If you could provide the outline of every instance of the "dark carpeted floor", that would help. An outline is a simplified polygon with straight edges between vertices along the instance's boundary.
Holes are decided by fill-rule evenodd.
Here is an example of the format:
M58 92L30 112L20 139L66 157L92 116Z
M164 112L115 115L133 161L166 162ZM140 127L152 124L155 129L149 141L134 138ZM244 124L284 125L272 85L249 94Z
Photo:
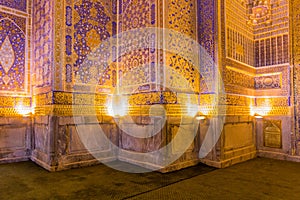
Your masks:
M300 199L300 163L295 163L262 158L258 158L253 160L224 169L215 169L204 165L200 165L176 172L164 174L156 172L141 174L133 174L117 171L104 165L101 165L79 169L75 169L61 172L50 173L31 162L26 162L0 165L0 200L21 199L85 199L158 199ZM116 162L112 164L117 165L121 163ZM129 168L134 166L126 164Z

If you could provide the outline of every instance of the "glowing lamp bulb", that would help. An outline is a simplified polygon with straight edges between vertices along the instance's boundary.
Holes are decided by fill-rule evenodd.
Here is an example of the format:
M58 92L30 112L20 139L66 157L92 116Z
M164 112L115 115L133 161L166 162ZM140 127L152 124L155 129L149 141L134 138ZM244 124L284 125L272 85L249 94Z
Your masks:
M116 117L122 117L127 115L128 111L128 103L127 98L119 95L117 95L110 98L112 99L108 101L107 106L107 111L109 116Z
M198 116L197 115L196 120L200 121L206 119L206 117L204 116Z
M32 109L29 107L23 106L23 104L21 104L16 106L15 105L15 109L17 113L23 116L28 116L32 113Z

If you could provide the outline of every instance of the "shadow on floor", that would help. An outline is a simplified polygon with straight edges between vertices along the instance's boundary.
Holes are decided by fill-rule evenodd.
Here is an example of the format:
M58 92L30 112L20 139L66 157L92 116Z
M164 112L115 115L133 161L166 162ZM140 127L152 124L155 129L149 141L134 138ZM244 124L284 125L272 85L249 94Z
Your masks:
M102 200L107 199L134 199L138 200L143 199L147 200L190 199L272 199L293 199L297 200L300 199L300 163L296 163L262 158L258 158L224 169L215 169L204 165L200 165L176 172L165 174L155 172L140 174L132 174L118 171L102 165L53 173L48 172L31 162L8 164L0 165L0 200L23 199L52 199L56 200L63 199L75 199L77 200L98 199ZM126 165L131 168L135 166L128 164L115 162L114 165Z
M215 168L209 167L202 164L179 171L165 174L157 172L153 172L141 174L134 174L122 172L109 168L104 165L100 165L84 168L52 173L46 171L32 162L23 162L19 163L7 164L0 165L0 199L56 199L54 200L64 199L127 199L139 196L180 182L215 170ZM115 161L110 165L117 165L128 166L128 168L136 168L136 166Z

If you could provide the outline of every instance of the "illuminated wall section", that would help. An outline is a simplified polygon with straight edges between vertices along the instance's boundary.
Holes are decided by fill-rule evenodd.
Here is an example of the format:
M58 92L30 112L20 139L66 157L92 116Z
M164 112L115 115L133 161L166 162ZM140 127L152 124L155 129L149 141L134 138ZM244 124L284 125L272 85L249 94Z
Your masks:
M200 76L196 64L193 60L198 60L198 54L192 54L193 50L187 41L193 40L196 44L197 40L197 31L196 16L197 2L194 0L185 1L185 0L176 1L170 0L164 1L148 0L150 1L134 0L125 0L121 2L119 13L120 12L118 24L121 35L119 46L119 55L121 55L118 65L119 67L119 80L120 92L128 97L130 106L129 111L129 115L133 117L133 121L124 119L120 132L120 144L119 159L151 168L154 166L163 166L163 156L167 157L176 154L177 150L180 149L180 144L174 145L170 147L168 155L159 155L153 159L148 153L141 160L141 155L153 151L165 148L177 134L182 118L188 115L187 105L192 104L198 105L198 96L200 89ZM179 156L177 161L163 170L172 170L181 168L198 162L197 153L197 145L192 144L187 153ZM146 129L156 130L156 128L162 126L155 136L143 138L133 137L131 133L139 133L141 136L147 133ZM166 124L159 124L161 120L162 114L158 108L164 108L166 116ZM189 130L194 128L193 120L186 120L186 124L182 125ZM186 36L181 38L175 36L172 38L170 35L172 31ZM133 41L128 46L124 45L124 38L129 41ZM185 57L180 54L183 50L190 52ZM192 130L186 134L193 134ZM130 132L124 131L123 127ZM192 55L197 57L192 59ZM184 40L182 38L189 38Z
M298 156L300 155L300 131L299 133L300 127L300 120L299 116L300 112L299 107L300 109L299 101L300 103L300 89L299 85L300 75L300 47L299 49L300 43L300 8L300 1L298 0L291 0L289 4L290 18L290 34L289 34L291 46L290 51L291 49L291 65L293 73L293 88L292 86L294 97L294 107L295 107L294 111L295 119L293 129L294 129L294 133L291 137L292 144L291 146L292 150L292 154Z
M165 27L169 30L175 31L185 35L188 39L182 38L177 38L180 40L177 41L173 38L169 39L170 35L166 35L167 46L172 46L178 48L178 52L186 51L189 52L193 52L192 46L188 43L190 39L197 41L197 27L196 20L197 2L193 0L183 1L174 1L170 0L166 2L166 9L165 14L166 22ZM166 85L172 90L180 92L199 93L200 79L199 71L197 69L196 62L191 62L198 58L194 58L195 54L190 53L190 54L181 55L175 52L167 52L166 54L165 61L166 69L165 73Z
M253 100L251 98L254 94L254 83L255 69L253 68L254 62L254 37L252 27L247 25L247 6L244 1L234 0L227 0L225 1L217 1L218 29L217 41L218 49L216 62L218 67L218 71L221 83L223 84L217 96L219 115L226 116L220 139L213 150L202 162L219 167L224 167L253 158L256 154L254 130L254 124L250 115L250 106Z
M289 0L282 0L280 1L271 1L268 7L269 15L268 19L258 18L258 23L253 25L255 44L255 61L256 73L254 81L255 81L255 101L253 106L255 111L256 112L266 116L261 122L258 122L257 137L257 142L258 154L264 156L279 156L282 154L291 154L291 136L293 120L292 115L292 106L293 102L291 94L291 87L292 83L291 76L291 70L289 56L290 56L289 35ZM256 7L253 4L251 8Z
M31 113L31 107L31 62L30 60L31 56L31 1L29 0L16 1L10 0L0 2L0 162L4 162L24 160L28 158L30 153L30 133L31 131L30 118L21 116Z
M216 80L219 76L219 72L218 65L219 67L218 50L217 51L218 43L218 36L217 9L218 1L201 0L197 0L197 20L198 18L197 27L197 34L198 42L200 46L199 60L200 82L200 109L203 114L207 115L211 115L215 113L215 107L212 105L217 105L218 103L217 91L218 85Z
M225 39L224 47L225 47L223 54L227 58L224 64L223 68L223 76L226 92L230 94L253 95L254 85L254 78L255 70L251 67L254 66L254 38L253 31L252 27L247 25L247 6L245 2L237 0L226 0L225 3L225 22L224 20L225 27L222 31L222 35ZM242 101L241 104L245 105Z
M247 25L247 5L244 1L234 0L233 1L227 0L226 2L225 0L226 12L226 56L231 59L245 64L249 66L254 66L254 59L253 40L254 36L252 27Z
M32 159L47 169L52 171L93 164L98 162L97 157L93 157L94 153L106 160L113 160L118 158L126 161L129 157L131 162L138 161L139 154L146 150L155 150L166 145L176 134L183 116L187 114L186 103L198 104L198 97L200 82L199 74L193 65L189 63L189 57L185 59L178 54L171 54L156 47L169 37L161 32L144 32L127 34L139 28L165 28L179 32L196 41L197 37L196 12L197 5L195 1L147 1L135 0L113 1L87 0L69 1L58 0L54 1L34 1L34 12L36 16L33 22L34 26L34 102L35 107L34 130L34 139ZM162 128L156 136L144 139L134 138L125 133L116 125L117 121L110 115L109 110L108 100L122 94L122 101L129 103L128 115L133 116L133 121L124 120L120 126L131 127L130 133L140 132L135 126L157 126L149 115L151 106L159 104L165 108L168 116L168 125L161 124ZM80 130L90 130L85 132L84 137L93 138L99 125L115 145L122 147L116 150L102 140L91 148L82 143ZM197 145L192 145L188 152L170 169L180 168L198 162L197 151ZM134 43L138 36L143 39L146 46L141 48ZM148 162L142 163L143 166L159 165L157 161L162 159L157 158L154 163ZM194 128L192 119L184 125L187 129ZM123 46L124 38L128 41L132 41L131 47ZM173 146L172 153L181 148L180 144ZM178 41L173 41L173 45L178 46ZM186 40L184 46L189 47ZM181 79L176 79L179 73Z
M225 17L224 25L221 29L222 41L222 58L226 57L225 61L222 64L222 72L226 95L226 101L220 101L220 105L227 105L226 114L226 122L224 125L222 139L220 143L221 155L221 166L227 166L239 162L253 158L256 154L254 124L250 116L251 112L251 105L253 104L254 86L255 69L253 68L254 64L254 41L253 28L247 24L248 15L248 8L247 1L235 1L226 0L225 3L224 13Z
M77 127L92 130L101 124L103 129L113 138L117 134L114 122L106 113L104 109L106 105L107 95L113 93L117 83L116 62L112 60L112 47L114 43L109 40L116 32L116 15L117 1L82 0L66 1L62 0L50 1L34 1L34 13L36 17L33 22L34 28L34 52L35 70L34 102L35 106L34 141L32 159L47 169L52 171L65 169L77 166L78 162L82 162L80 166L89 165L99 161L91 155L86 145L82 143ZM104 140L99 142L97 148L92 150L100 153L110 151L110 146L106 147ZM112 150L105 158L109 159L116 159ZM85 137L94 137L92 131L87 131Z
M55 1L40 0L33 0L33 19L32 23L33 31L33 54L32 58L33 62L33 71L32 75L33 79L33 106L35 114L33 121L33 139L31 159L44 167L47 163L53 162L50 155L54 150L50 141L54 141L55 134L54 133L56 129L54 120L50 114L52 113L53 95L53 75L55 67L53 56L54 44L54 29L53 25L54 21L54 9Z
M34 74L33 72L34 78L34 82L33 86L34 94L35 95L42 93L46 93L51 91L53 83L52 78L52 74L53 74L52 70L54 66L53 59L53 27L54 18L53 14L54 2L50 1L43 0L41 1L34 1L33 6L34 7L33 12L33 58Z
M31 9L27 10L27 6L28 2L24 1L19 5L19 4L13 1L6 1L1 5L0 16L1 23L0 32L0 51L1 55L0 62L0 95L4 98L3 96L9 96L7 99L7 104L11 103L15 105L19 103L23 103L21 99L11 99L12 96L17 97L30 97L31 93L30 81L30 67L31 45L30 47L31 32L30 23L31 17L30 15ZM26 100L27 105L25 106L30 106L30 99ZM5 114L14 114L12 110L11 113L2 113ZM13 6L17 6L14 10Z
M148 41L143 42L140 40L137 44L133 43L130 47L126 47L121 44L119 48L121 56L119 65L120 67L119 76L121 80L120 86L123 92L131 94L132 93L156 91L156 72L157 50L155 48L149 48L151 42L156 44L156 35L146 31L146 28L155 28L157 23L156 15L157 4L155 0L145 1L139 0L133 1L129 0L125 0L121 1L119 23L120 28L121 40L124 39L132 41L143 38L148 38ZM134 33L135 28L141 30L138 35ZM139 45L143 45L140 49Z
M248 159L255 156L256 145L261 152L268 151L274 151L282 153L288 153L290 142L289 132L291 131L290 120L290 70L288 62L288 39L287 35L288 31L288 8L287 1L272 1L263 6L266 1L225 1L224 8L221 4L221 16L225 15L225 18L220 18L221 25L220 28L222 52L220 58L222 62L221 70L226 92L226 101L220 102L220 104L227 105L227 122L232 124L225 124L223 140L220 145L223 150L221 156L226 166L226 161L233 159L231 163L238 162L231 155L241 155L241 159ZM227 141L233 140L233 138L245 138L237 142L237 148L233 150ZM251 123L252 125L245 134L239 135L245 123ZM256 114L265 116L263 121L256 120L250 116ZM266 9L267 16L261 13L261 8ZM229 130L234 131L232 136ZM257 136L257 144L254 143Z
M256 138L260 155L273 157L293 153L299 154L298 147L291 151L290 122L291 106L293 102L290 87L292 70L288 63L288 50L289 40L293 41L294 66L297 66L298 39L297 27L291 26L293 30L292 39L288 34L288 1L276 1L269 7L270 19L266 21L253 19L256 4L252 1L230 0L163 0L111 0L61 0L49 1L45 0L21 1L8 0L0 2L0 116L0 155L0 162L30 158L48 170L54 171L98 163L99 159L109 161L118 159L150 168L164 165L161 161L167 156L179 155L178 159L162 171L171 171L195 164L199 162L199 149L207 134L215 135L215 131L208 132L209 126L217 121L216 114L226 118L223 131L216 145L202 162L218 167L226 167L236 163L253 158L256 154ZM185 137L194 136L191 145L182 152L183 140L172 143L180 128L185 130ZM168 146L167 155L159 154L147 157L142 154L160 149ZM160 127L156 135L149 137L143 127L155 130ZM95 140L100 126L107 137ZM298 21L298 8L293 5L293 20ZM195 119L196 114L206 115L206 119L199 122ZM32 121L25 117L20 117L20 112L24 115L33 112ZM264 120L254 119L253 113L264 115ZM297 67L295 67L295 82L299 79ZM295 99L298 100L298 88L295 84ZM296 147L299 135L295 134L293 138ZM84 140L89 140L92 146L88 147ZM118 100L118 105L110 105L114 100ZM116 113L110 111L113 106L117 108ZM192 45L200 43L198 50ZM110 138L109 145L104 138ZM299 113L297 105L294 113ZM143 137L134 137L134 133ZM146 31L150 28L155 32Z

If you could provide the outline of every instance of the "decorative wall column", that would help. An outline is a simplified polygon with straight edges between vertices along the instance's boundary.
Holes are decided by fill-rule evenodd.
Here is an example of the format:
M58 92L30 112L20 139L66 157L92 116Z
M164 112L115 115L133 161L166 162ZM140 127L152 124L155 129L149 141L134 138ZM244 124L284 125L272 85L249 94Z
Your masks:
M193 51L187 42L192 40L197 43L197 1L193 0L185 1L176 1L170 0L158 1L154 0L148 1L139 0L135 1L126 0L122 2L119 21L122 35L134 43L129 47L121 47L121 53L126 52L119 63L121 75L120 91L127 97L130 106L129 115L134 120L123 119L120 134L120 144L119 159L152 169L159 169L164 172L178 169L198 163L199 141L198 127L193 118L188 116L188 106L196 104L195 114L197 113L200 87L200 74L198 68L198 54ZM189 144L186 152L182 152L182 148L186 145L183 141L172 141L184 128L187 139L190 135L197 134ZM186 37L176 37L182 33ZM182 51L190 52L183 56ZM151 133L146 129L150 129L157 134ZM177 158L168 164L173 157ZM135 40L141 43L134 44ZM138 47L143 43L142 49ZM137 34L133 32L138 29Z
M218 85L214 84L217 70L213 61L217 59L216 50L216 37L215 4L195 0L135 1L128 0L111 2L91 0L69 1L56 0L55 2L43 1L34 1L34 8L34 46L35 78L33 103L35 107L34 130L34 139L32 159L49 170L53 171L118 159L161 171L171 171L199 163L200 136L198 128L200 123L194 118L198 111L200 100L203 112L209 116L212 109L211 103ZM190 43L197 44L197 40L201 41L201 50L209 57L199 56ZM201 28L197 25L197 6L205 6L200 10ZM186 131L183 138L173 141L182 130ZM171 32L184 35L183 39L170 36ZM163 152L154 155L145 153L159 150L167 149ZM210 120L207 120L202 130L204 134ZM119 116L122 109L126 109L125 116ZM177 158L170 163L164 161L173 157ZM191 138L190 143L184 144L185 138ZM145 46L139 47L139 38ZM153 130L156 134L152 136L148 129ZM149 34L147 27L155 30ZM207 77L201 78L199 71ZM99 138L99 131L105 134ZM211 12L205 14L206 8ZM188 54L181 54L184 50Z
M47 169L52 171L93 164L100 162L93 154L98 154L107 160L115 160L116 156L110 145L105 144L105 140L93 139L95 131L101 123L102 128L113 143L117 143L117 129L111 117L107 116L105 109L107 95L111 93L116 83L116 63L107 64L112 55L109 49L102 49L107 55L101 55L101 43L111 36L115 30L116 18L116 2L86 0L72 1L55 0L57 1L34 1L34 55L35 69L34 102L35 108L34 135L34 148L32 159ZM92 147L87 147L82 138L89 141ZM79 134L81 129L85 130L84 136Z

